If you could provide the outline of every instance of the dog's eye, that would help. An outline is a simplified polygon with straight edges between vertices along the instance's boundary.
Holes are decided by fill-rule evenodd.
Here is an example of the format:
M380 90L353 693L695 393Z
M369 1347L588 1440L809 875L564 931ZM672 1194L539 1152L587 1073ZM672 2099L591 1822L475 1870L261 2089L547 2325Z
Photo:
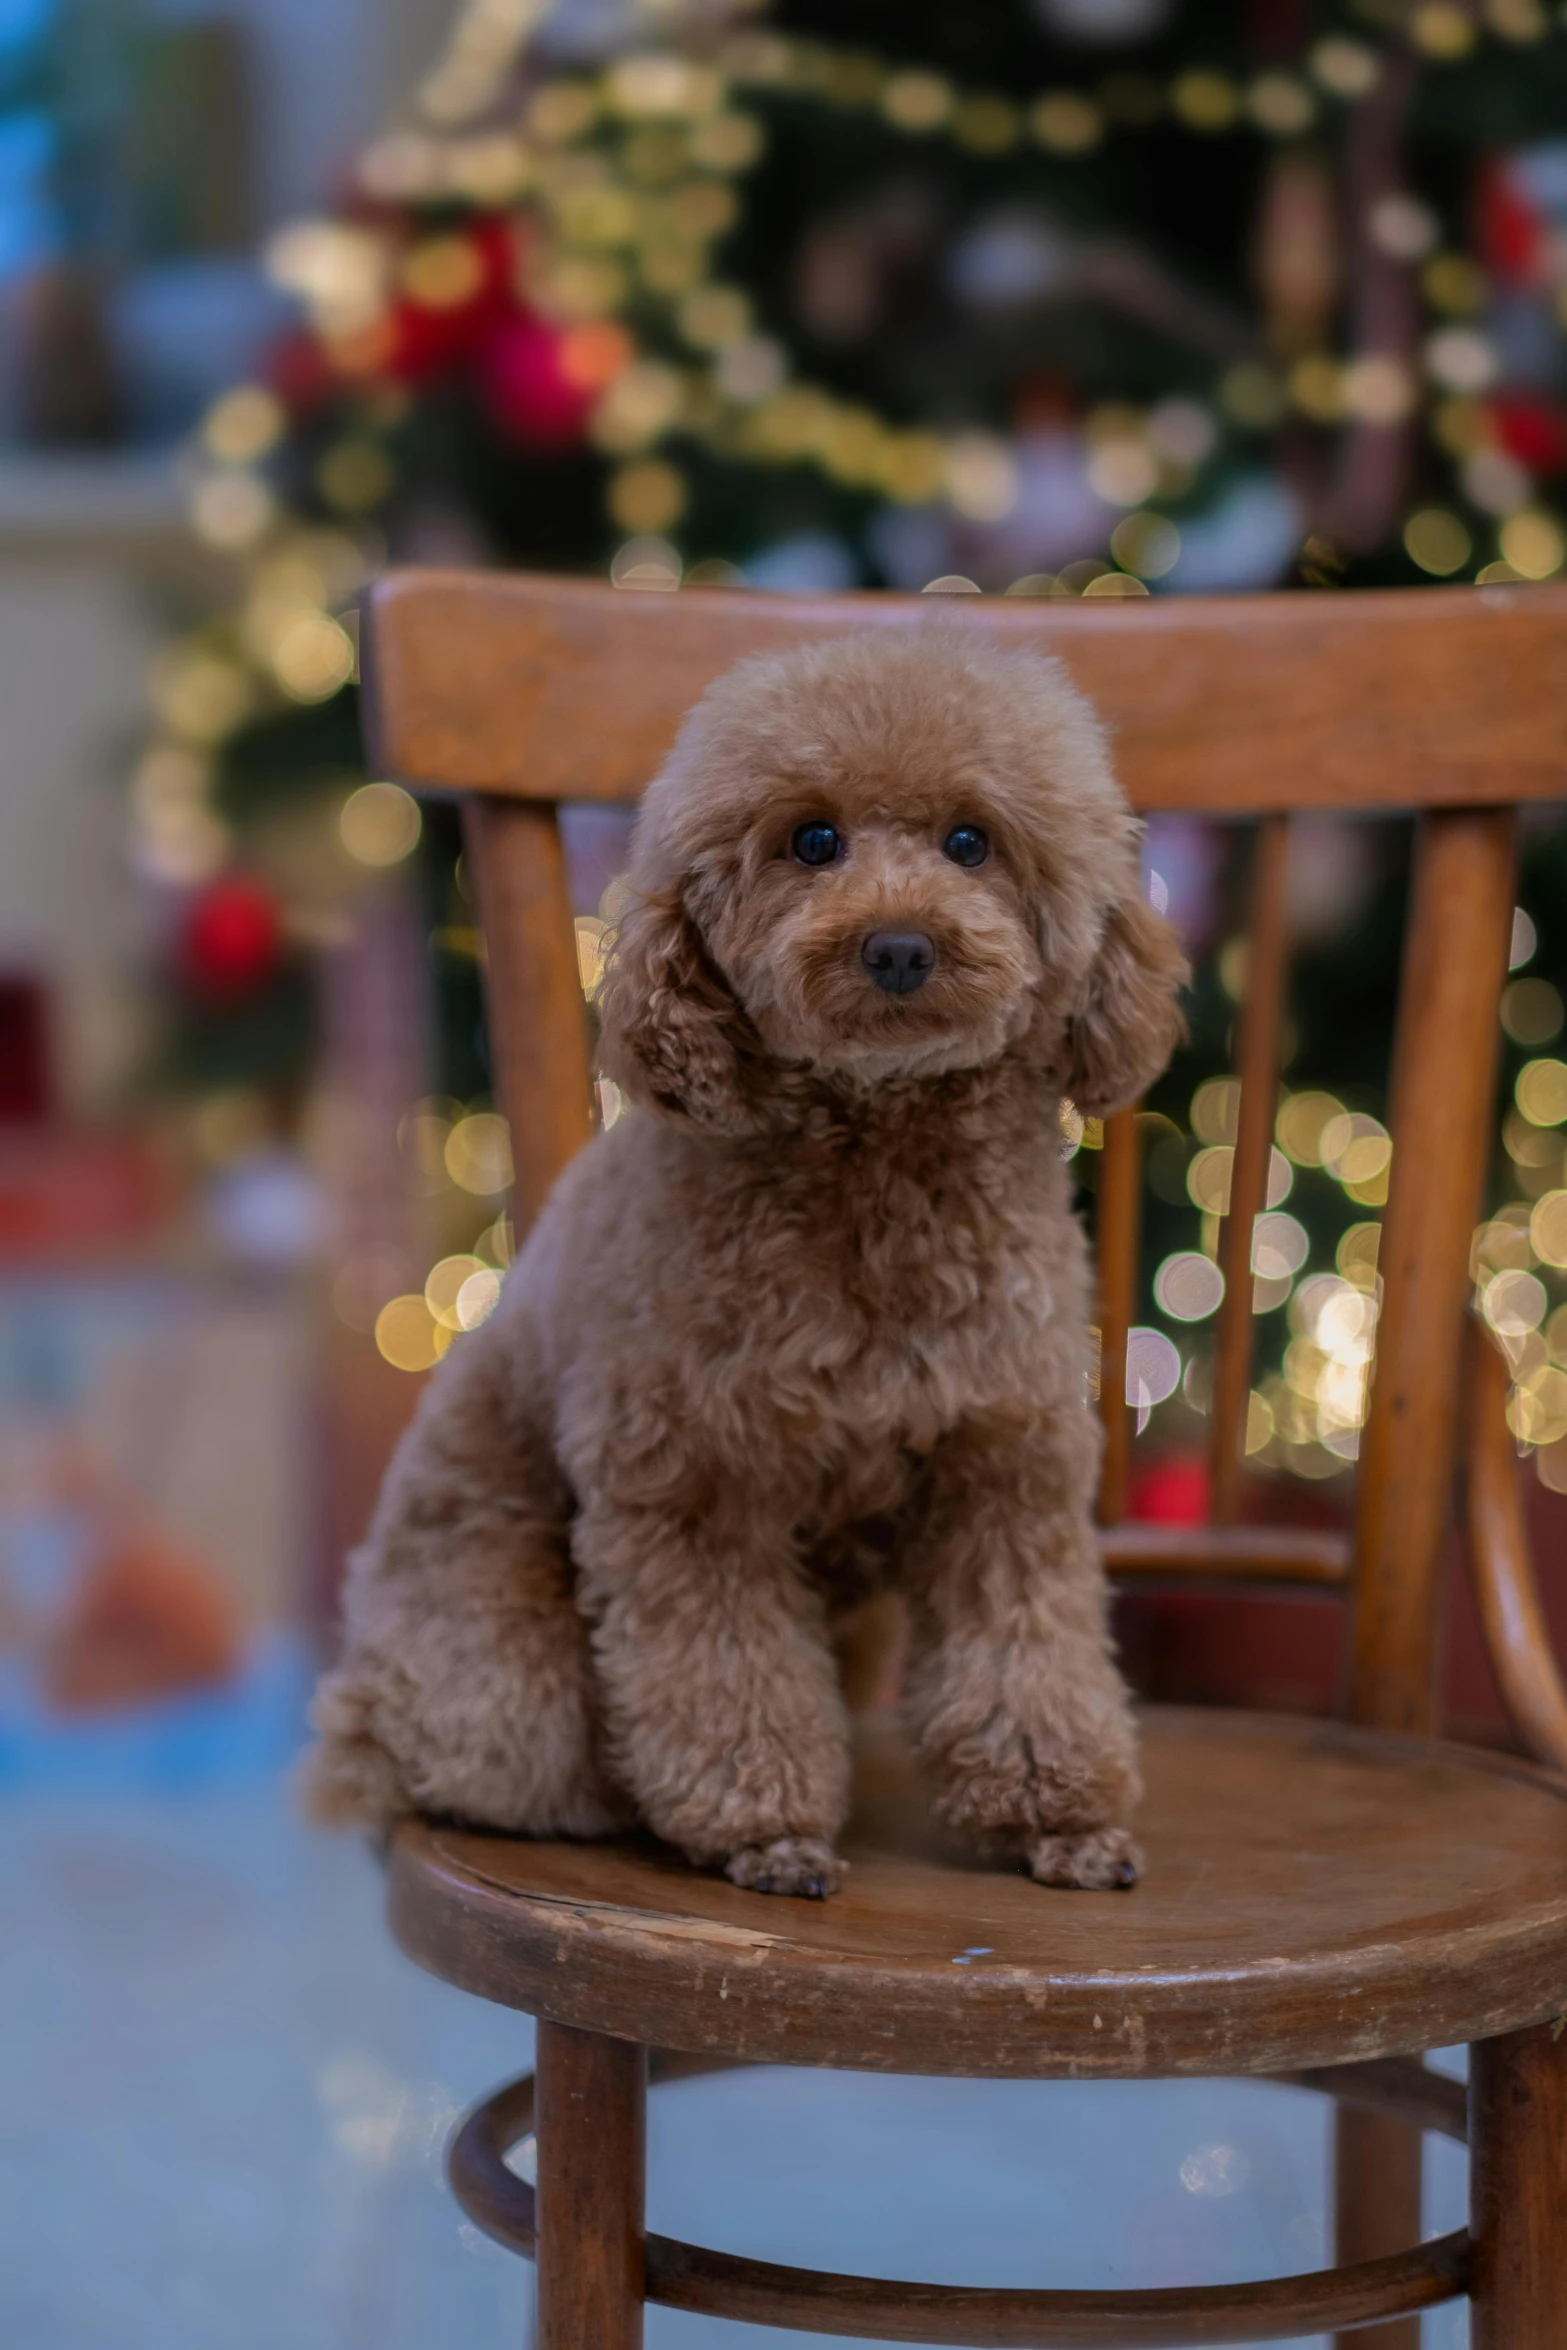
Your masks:
M838 830L832 824L819 820L812 820L801 824L794 831L791 842L792 852L796 860L807 866L820 867L832 864L841 853L844 843Z
M991 850L987 833L977 826L965 824L954 828L943 843L943 852L949 859L967 868L977 867L986 861Z

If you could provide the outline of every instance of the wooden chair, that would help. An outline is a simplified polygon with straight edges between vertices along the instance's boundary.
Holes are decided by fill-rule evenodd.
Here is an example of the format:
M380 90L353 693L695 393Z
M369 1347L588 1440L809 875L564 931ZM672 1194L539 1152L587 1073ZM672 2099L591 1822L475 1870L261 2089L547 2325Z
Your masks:
M1212 1524L1196 1531L1127 1524L1124 1373L1139 1195L1133 1119L1112 1120L1100 1173L1105 1555L1113 1573L1337 1593L1351 1608L1351 1668L1343 1723L1153 1709L1146 1724L1148 1876L1133 1896L1050 1893L938 1841L894 1745L869 1744L841 1895L823 1906L748 1895L648 1845L541 1845L409 1820L392 1850L391 1918L406 1950L450 1982L539 2018L537 2073L479 2106L453 2145L452 2184L476 2224L538 2262L542 2350L632 2350L645 2303L863 2338L993 2345L1206 2345L1373 2327L1380 2350L1416 2350L1420 2310L1469 2294L1475 2350L1560 2350L1567 2321L1567 1780L1520 1761L1433 1743L1441 1558L1454 1506L1471 1240L1492 1125L1498 999L1508 960L1518 805L1567 794L1567 589L1449 589L1346 596L964 604L964 625L1059 653L1114 726L1124 784L1139 808L1258 820L1223 1311L1216 1336ZM1281 2281L1137 2293L919 2286L782 2268L644 2234L642 2138L649 2049L656 2078L744 2061L992 2077L1274 2075L1338 2101L1337 2267ZM591 1128L583 1014L556 812L561 800L631 800L658 764L683 710L737 655L843 629L919 619L918 599L629 594L560 579L409 573L378 588L366 642L378 772L462 797L485 932L494 1052L513 1133L520 1224ZM1392 1176L1381 1248L1381 1332L1352 1539L1243 1524L1241 1475L1251 1356L1251 1235L1264 1195L1275 1108L1290 816L1299 809L1419 811L1391 1092ZM1503 1412L1507 1371L1487 1340L1470 1339L1468 1529L1490 1654L1522 1737L1546 1763L1567 1767L1567 1712L1531 1581ZM1420 2132L1466 2133L1466 2093L1421 2065L1422 2050L1470 2042L1471 2229L1420 2241ZM536 2129L537 2191L502 2159Z

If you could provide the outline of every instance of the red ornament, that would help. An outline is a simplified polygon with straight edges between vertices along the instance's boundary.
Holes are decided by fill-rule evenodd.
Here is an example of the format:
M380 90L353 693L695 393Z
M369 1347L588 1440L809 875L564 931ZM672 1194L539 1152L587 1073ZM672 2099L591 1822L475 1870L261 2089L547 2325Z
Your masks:
M562 449L578 443L596 393L583 378L585 371L568 363L567 338L540 318L517 311L500 323L479 356L479 381L486 407L497 428L507 437L538 449Z
M1490 162L1481 175L1478 194L1478 227L1481 256L1489 272L1504 282L1521 286L1541 282L1547 259L1547 221L1510 175L1505 160Z
M1210 1483L1207 1463L1198 1456L1173 1455L1150 1464L1137 1479L1132 1499L1135 1517L1160 1524L1195 1525L1206 1521L1210 1500Z
M481 219L465 233L430 237L411 245L403 261L404 289L384 320L386 350L380 369L403 382L420 383L470 368L489 334L511 308L517 259L514 226L502 218Z
M236 999L254 992L272 976L282 956L282 924L276 901L259 882L237 874L214 882L197 896L187 909L179 944L179 964L188 983L199 992L213 998Z
M1499 440L1508 453L1536 474L1551 475L1567 469L1567 407L1539 395L1511 393L1491 399L1486 405Z

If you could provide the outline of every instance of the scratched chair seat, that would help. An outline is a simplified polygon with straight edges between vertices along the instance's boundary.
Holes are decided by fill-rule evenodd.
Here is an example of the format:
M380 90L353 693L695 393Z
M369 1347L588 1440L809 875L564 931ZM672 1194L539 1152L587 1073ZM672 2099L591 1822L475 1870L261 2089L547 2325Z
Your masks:
M989 1860L947 1839L931 1819L896 1733L878 1728L862 1742L845 1890L824 1904L745 1893L648 1840L602 1844L536 1843L417 1820L398 1831L392 1866L393 1927L409 1954L464 1989L557 2022L693 2055L1010 2078L1292 2071L1477 2040L1547 2019L1567 2008L1567 1785L1505 1756L1276 1716L1155 1708L1145 1716L1145 1880L1130 1894L1044 1891L1005 1860Z

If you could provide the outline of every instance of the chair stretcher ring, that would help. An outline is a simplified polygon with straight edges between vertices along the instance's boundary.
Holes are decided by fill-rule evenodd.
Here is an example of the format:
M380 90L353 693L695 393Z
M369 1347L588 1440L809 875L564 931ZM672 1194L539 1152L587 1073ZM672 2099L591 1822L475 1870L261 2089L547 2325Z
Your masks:
M1435 2307L1463 2296L1468 2282L1469 2238L1463 2231L1362 2263L1251 2284L1129 2291L1047 2290L919 2285L833 2274L753 2260L654 2235L647 2237L645 2299L693 2313L855 2338L1009 2346L1009 2350L1181 2350L1351 2328ZM449 2148L447 2175L466 2216L489 2237L527 2258L536 2257L536 2190L505 2159L528 2140L533 2130L534 2084L531 2074L506 2085L472 2109ZM1464 2087L1408 2058L1261 2077L1312 2090L1458 2140L1466 2139ZM739 2067L724 2062L653 2055L650 2075L655 2083Z

